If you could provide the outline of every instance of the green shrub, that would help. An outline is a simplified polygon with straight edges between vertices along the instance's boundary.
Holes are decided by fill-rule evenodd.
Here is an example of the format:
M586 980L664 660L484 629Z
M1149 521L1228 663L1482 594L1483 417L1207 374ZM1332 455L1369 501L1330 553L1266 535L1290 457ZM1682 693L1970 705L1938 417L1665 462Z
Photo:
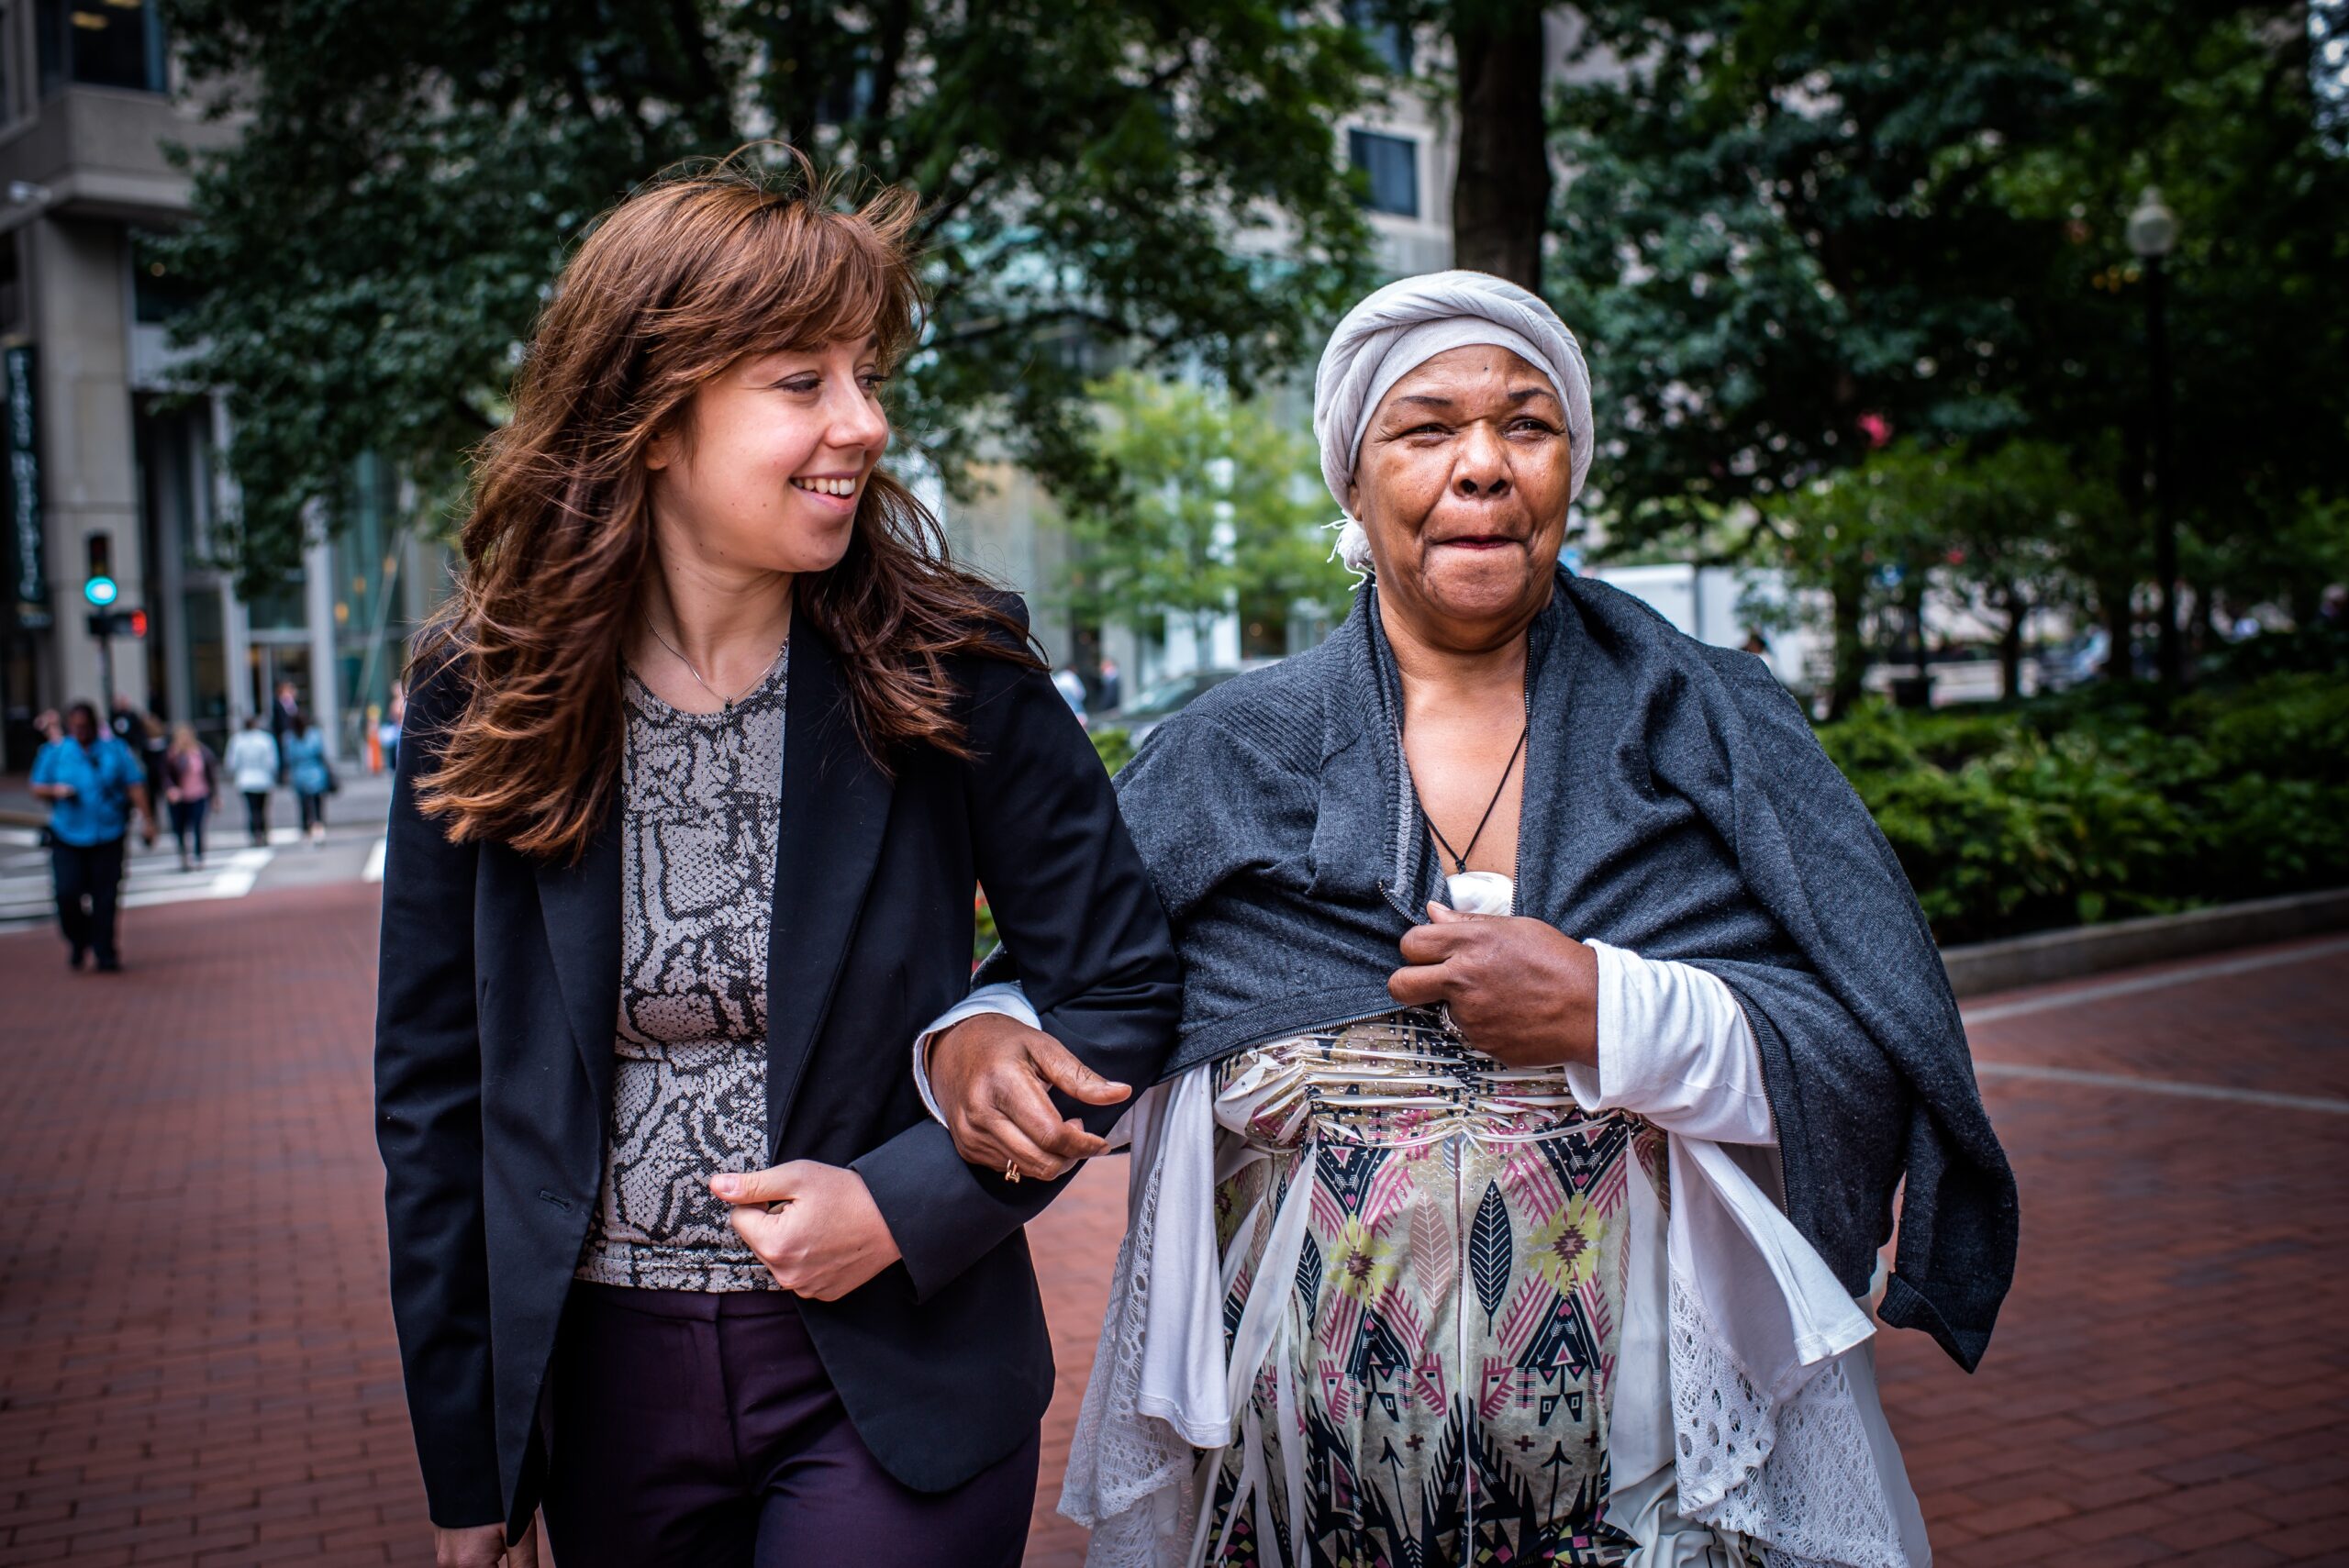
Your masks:
M2232 690L2207 692L2177 704L2167 728L2157 728L2140 694L2102 690L1965 713L1899 711L1874 705L1820 729L1820 740L1877 819L1942 940L1964 941L2349 883L2349 684L2325 674L2275 674Z
M1127 729L1116 727L1108 727L1090 730L1090 739L1106 769L1114 777L1131 759L1137 750Z

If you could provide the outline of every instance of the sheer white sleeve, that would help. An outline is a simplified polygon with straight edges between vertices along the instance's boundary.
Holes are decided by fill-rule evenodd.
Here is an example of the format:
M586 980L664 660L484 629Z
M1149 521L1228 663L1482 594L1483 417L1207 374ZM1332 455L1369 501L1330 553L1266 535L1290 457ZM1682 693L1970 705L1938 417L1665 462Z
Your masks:
M932 1039L955 1024L983 1013L994 1013L1010 1017L1032 1028L1041 1028L1041 1020L1018 982L1004 982L979 987L933 1021L915 1040L912 1050L912 1071L918 1095L930 1116L942 1124L945 1118L934 1096L928 1073L929 1051Z
M1776 1140L1753 1033L1736 997L1718 976L1687 963L1646 959L1627 950L1591 940L1598 969L1597 1066L1569 1062L1564 1070L1570 1086L1585 1110L1625 1109L1640 1115L1671 1133L1722 1143L1775 1145Z

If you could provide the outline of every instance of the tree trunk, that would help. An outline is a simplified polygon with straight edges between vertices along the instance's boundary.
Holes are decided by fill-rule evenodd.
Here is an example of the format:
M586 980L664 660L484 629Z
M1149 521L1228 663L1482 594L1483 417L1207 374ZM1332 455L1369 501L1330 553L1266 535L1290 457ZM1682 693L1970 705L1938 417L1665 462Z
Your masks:
M2133 584L2115 583L2101 585L2098 594L2110 644L2105 677L2109 682L2126 683L2134 680L2133 650L2134 614L2132 606Z
M1459 82L1458 169L1452 199L1455 266L1493 273L1540 294L1542 286L1542 245L1553 181L1548 159L1543 81L1543 8L1526 0L1455 0L1453 32Z
M1831 590L1832 658L1829 707L1830 719L1844 717L1862 698L1866 652L1861 629L1865 606L1865 580L1856 573L1838 572Z
M2008 595L2004 602L2005 620L1998 644L2002 695L2009 702L2023 696L2021 678L2024 621L2029 610L2017 595Z
M1927 576L1921 562L1912 561L1905 564L1906 594L1902 612L1906 623L1903 633L1913 674L1894 684L1893 697L1896 706L1923 709L1931 707L1930 654L1925 633L1925 590Z

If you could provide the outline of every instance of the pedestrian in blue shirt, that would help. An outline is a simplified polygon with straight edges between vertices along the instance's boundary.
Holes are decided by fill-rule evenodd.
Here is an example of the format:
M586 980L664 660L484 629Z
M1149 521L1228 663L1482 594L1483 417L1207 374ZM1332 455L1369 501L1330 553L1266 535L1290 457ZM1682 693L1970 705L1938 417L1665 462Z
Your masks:
M328 795L340 787L328 759L325 736L306 711L296 713L288 725L282 746L282 762L297 802L302 830L313 848L323 841L325 834L325 805Z
M101 729L95 706L78 701L69 710L67 734L46 744L37 757L30 778L33 795L51 803L52 870L61 927L71 950L70 965L78 971L94 952L99 972L113 972L121 968L115 932L129 817L138 816L144 841L151 847L158 834L149 806L143 764L126 743Z

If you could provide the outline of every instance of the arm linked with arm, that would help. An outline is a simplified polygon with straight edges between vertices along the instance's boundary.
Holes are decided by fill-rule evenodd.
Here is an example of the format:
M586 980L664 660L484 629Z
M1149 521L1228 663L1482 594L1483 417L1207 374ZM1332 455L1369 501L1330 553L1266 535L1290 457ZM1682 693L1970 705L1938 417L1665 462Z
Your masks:
M1179 977L1171 936L1140 856L1125 830L1108 779L1081 728L1042 671L984 660L976 671L969 731L976 758L968 767L972 837L979 875L1039 1024L1085 1066L1107 1078L1143 1086L1154 1081L1174 1037L1179 1008ZM918 1295L926 1296L960 1273L1048 1204L1066 1180L1009 1184L963 1161L944 1126L926 1119L855 1162L892 1231ZM1064 1100L1061 1108L1097 1133L1115 1123L1122 1106L1085 1106Z

